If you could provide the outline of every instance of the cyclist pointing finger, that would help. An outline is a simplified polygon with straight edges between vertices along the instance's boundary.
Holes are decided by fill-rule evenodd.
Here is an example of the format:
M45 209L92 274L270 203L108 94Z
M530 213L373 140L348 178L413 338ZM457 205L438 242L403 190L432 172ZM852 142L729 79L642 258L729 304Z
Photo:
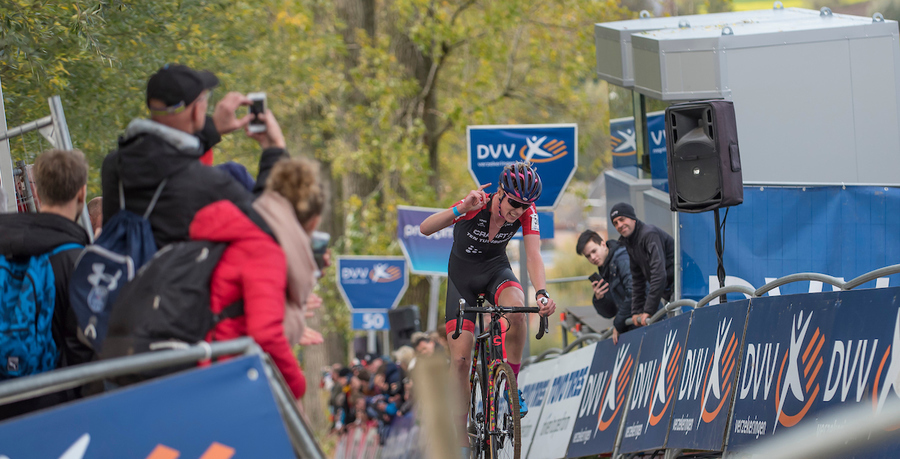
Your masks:
M540 177L526 161L505 166L499 178L498 191L492 194L484 193L487 183L472 191L452 207L429 216L420 225L421 232L427 236L455 223L453 244L449 261L445 319L448 338L455 330L460 297L469 305L475 305L479 294L484 293L491 304L512 307L525 307L525 294L511 268L506 252L507 244L521 227L527 256L527 267L530 278L537 291L535 298L541 315L548 316L555 311L556 305L546 290L544 266L540 252L540 235L538 217L534 204L541 194L542 186ZM475 314L466 314L459 339L448 339L452 365L451 370L456 376L463 394L460 400L467 400L468 374L471 364L470 358L474 342ZM505 345L507 361L517 376L526 337L525 314L512 314L506 317L509 322ZM519 391L520 410L524 416L528 408Z

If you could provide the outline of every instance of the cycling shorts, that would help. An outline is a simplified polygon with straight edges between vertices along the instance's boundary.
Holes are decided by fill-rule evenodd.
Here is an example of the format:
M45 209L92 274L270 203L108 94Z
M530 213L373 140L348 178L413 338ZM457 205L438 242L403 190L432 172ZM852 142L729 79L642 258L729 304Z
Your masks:
M448 269L448 286L446 299L445 328L448 335L455 332L460 297L465 300L468 307L476 307L478 295L484 293L487 300L496 306L502 291L509 287L522 288L512 270L506 257L499 257L474 265L470 262L451 254ZM466 313L463 317L464 322L462 329L474 333L476 313Z

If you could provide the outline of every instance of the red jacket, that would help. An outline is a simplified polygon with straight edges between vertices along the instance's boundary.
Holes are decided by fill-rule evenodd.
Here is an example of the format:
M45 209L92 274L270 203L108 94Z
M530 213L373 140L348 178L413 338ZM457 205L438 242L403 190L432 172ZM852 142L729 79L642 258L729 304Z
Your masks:
M306 388L305 378L284 334L283 325L287 276L285 255L274 239L262 231L230 201L218 201L203 208L196 215L189 229L191 239L206 240L229 243L211 279L211 308L213 312L218 312L243 297L245 314L238 318L222 320L207 336L207 341L231 339L249 335L270 355L296 397L302 397Z

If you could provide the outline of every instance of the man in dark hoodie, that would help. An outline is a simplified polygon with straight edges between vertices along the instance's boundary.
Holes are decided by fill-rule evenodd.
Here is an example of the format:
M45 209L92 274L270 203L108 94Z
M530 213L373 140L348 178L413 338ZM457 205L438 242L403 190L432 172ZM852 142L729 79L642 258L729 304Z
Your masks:
M674 239L664 231L653 225L638 221L633 207L626 203L618 203L611 210L610 217L616 229L621 235L620 241L627 249L630 259L632 279L632 316L635 326L648 325L647 319L657 311L661 300L668 302L671 298L674 290Z
M120 208L120 182L125 200L125 208L140 215L144 213L160 183L168 179L149 219L158 248L173 242L187 240L189 226L196 212L207 205L220 200L230 200L268 234L269 228L250 206L254 195L225 171L203 165L200 161L201 156L225 134L248 126L253 114L238 119L235 114L238 107L252 103L247 97L235 92L228 93L216 107L212 117L206 117L210 90L218 85L218 79L211 72L194 70L179 64L167 64L149 78L146 98L151 118L132 120L119 142L119 149L109 154L102 164L103 221L107 222ZM283 141L265 148L261 155L255 191L263 191L268 174L275 162L288 156Z
M85 205L88 165L83 154L79 151L50 150L39 155L36 159L33 168L37 192L42 204L40 213L0 214L0 255L12 258L26 258L48 253L65 244L76 244L84 246L90 243L88 233L75 222ZM56 364L56 368L83 363L92 359L93 353L89 347L78 339L77 320L69 305L69 279L81 250L74 247L50 256L49 261L52 268L56 293L51 326L51 331L60 357ZM3 406L1 418L13 416L66 401L78 396L77 389L35 398Z
M612 339L617 344L618 335L632 328L624 323L631 315L632 291L632 278L629 257L625 247L620 245L617 241L610 240L605 242L599 234L591 230L585 230L579 237L576 246L576 253L585 257L589 262L598 267L599 280L590 280L594 294L592 298L593 306L602 317L613 319L614 325Z

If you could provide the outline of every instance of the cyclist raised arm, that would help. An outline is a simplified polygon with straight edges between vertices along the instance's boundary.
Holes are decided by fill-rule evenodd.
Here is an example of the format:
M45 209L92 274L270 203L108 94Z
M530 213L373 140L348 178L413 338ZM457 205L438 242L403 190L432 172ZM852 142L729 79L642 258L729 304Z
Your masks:
M468 374L474 339L475 313L465 314L461 335L455 341L451 336L455 330L459 300L464 298L468 305L474 306L479 294L484 293L489 301L495 305L514 307L525 307L525 294L511 268L506 252L506 245L522 227L527 256L527 268L537 292L536 299L542 315L548 316L555 311L556 305L546 292L544 267L540 251L540 236L538 218L534 204L541 194L542 186L540 177L528 163L520 162L506 166L500 175L497 192L488 195L484 190L490 184L482 185L452 207L429 216L420 226L420 231L428 236L454 223L454 240L448 266L448 284L445 319L451 362L451 371L457 379L461 394L460 403L468 399ZM509 323L505 344L507 361L517 376L526 337L525 314L512 314L506 317ZM523 416L528 411L520 390L520 410ZM465 414L463 414L461 435L467 447L468 443L465 434Z

